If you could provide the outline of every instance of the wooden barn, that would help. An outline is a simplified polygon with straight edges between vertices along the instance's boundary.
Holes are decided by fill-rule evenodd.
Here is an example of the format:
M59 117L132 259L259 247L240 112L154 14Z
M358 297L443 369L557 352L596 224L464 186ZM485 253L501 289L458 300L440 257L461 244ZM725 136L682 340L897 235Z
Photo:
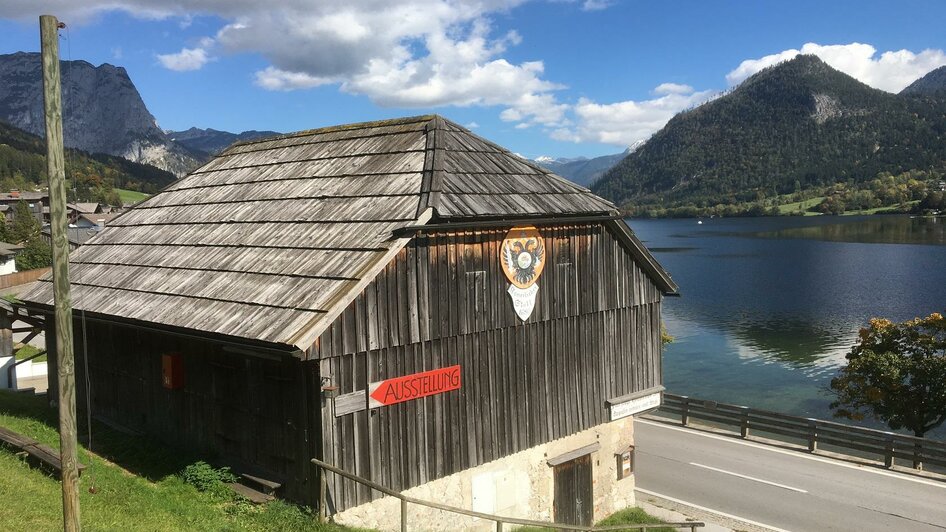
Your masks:
M84 392L82 345L87 345L92 412L98 417L214 459L279 486L276 494L317 507L320 503L320 470L309 461L314 457L398 491L483 512L584 524L633 502L632 415L658 405L662 389L660 317L662 295L675 293L676 285L625 224L614 205L437 115L317 129L234 145L197 170L123 214L71 256L72 299L75 310L80 394ZM353 481L329 473L325 506L339 521L386 528L399 520L394 502ZM31 311L52 312L52 289L48 279L20 297ZM432 512L424 528L475 526L443 512Z

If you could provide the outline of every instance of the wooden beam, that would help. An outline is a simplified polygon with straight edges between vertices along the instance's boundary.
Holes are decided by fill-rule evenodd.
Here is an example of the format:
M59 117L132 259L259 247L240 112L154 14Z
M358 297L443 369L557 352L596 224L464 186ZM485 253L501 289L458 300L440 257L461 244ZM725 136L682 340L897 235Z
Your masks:
M68 532L80 530L78 486L77 438L72 318L68 269L69 244L67 234L65 177L62 122L58 30L61 26L55 16L41 15L40 20L47 150L47 168L49 183L55 312L58 354L59 410L64 530Z

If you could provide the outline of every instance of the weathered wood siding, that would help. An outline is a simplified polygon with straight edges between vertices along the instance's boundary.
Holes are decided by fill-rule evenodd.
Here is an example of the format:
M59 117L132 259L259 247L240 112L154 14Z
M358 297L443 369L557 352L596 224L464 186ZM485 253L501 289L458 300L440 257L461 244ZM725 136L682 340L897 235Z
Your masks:
M372 410L364 410L336 417L332 399L322 403L323 458L347 470L397 489L406 489L609 421L606 400L660 384L660 293L605 227L596 224L572 227L540 228L546 244L546 267L540 279L535 311L526 323L516 317L506 290L509 285L500 267L500 247L506 230L420 236L404 249L331 326L308 353L319 360L317 371L345 394L367 389L367 383L455 364L462 365L462 390ZM335 479L330 487L331 504L337 511L371 500L374 494L350 481Z
M306 403L303 363L295 359L272 360L225 351L220 344L119 325L87 321L92 410L95 416L128 428L144 432L195 457L207 458L283 483L285 487L284 496L303 501L308 460L314 451L306 440ZM173 391L162 386L162 356L165 352L183 354L185 387ZM80 411L85 411L85 384L81 317L75 322L77 374Z

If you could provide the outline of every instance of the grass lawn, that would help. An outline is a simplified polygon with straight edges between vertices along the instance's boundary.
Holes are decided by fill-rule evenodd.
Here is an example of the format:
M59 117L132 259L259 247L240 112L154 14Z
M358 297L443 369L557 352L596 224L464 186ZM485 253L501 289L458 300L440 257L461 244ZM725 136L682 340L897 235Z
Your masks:
M15 351L15 360L22 360L30 357L34 355L40 351L40 349L28 344ZM47 356L48 355L44 354L34 359L31 361L38 363L47 361Z
M600 521L595 525L600 526L629 525L640 524L659 524L665 522L657 518L650 515L640 508L632 507L617 512ZM514 529L517 532L551 532L556 530L551 528L529 527L522 527ZM648 532L676 532L677 529L670 527L644 529ZM627 532L640 531L638 528L628 527Z
M880 207L862 210L849 210L844 212L843 215L870 215L883 213L887 211L895 211L899 206L884 206ZM920 203L920 200L914 200L905 203L904 205L912 206Z
M803 211L805 216L819 215L821 213L810 212L807 210L821 203L824 199L824 197L816 197L807 200L780 205L778 207L779 213L785 215L795 213L800 210Z
M145 438L123 434L98 424L93 424L94 455L80 445L79 460L88 466L80 481L80 516L84 530L133 530L166 531L186 530L279 531L345 531L350 529L334 525L320 525L312 514L303 508L278 501L259 507L238 500L227 490L198 491L177 475L187 464L197 461L196 457L185 457L178 451L160 446ZM0 509L0 522L3 530L61 530L61 487L56 478L31 467L7 448L0 447L0 491L4 496ZM0 425L58 448L55 411L46 407L44 397L0 391ZM88 489L94 485L96 493L92 494Z
M123 204L131 203L132 204L137 203L146 199L151 195L140 192L130 190L115 188L114 190L117 192Z

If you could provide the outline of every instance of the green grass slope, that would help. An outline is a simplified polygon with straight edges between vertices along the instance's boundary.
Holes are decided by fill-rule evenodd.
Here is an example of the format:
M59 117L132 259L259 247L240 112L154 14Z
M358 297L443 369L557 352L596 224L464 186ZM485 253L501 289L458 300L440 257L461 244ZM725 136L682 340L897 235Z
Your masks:
M223 490L201 492L183 481L178 473L196 458L183 456L179 451L161 446L148 439L119 433L95 422L93 426L94 455L80 445L79 460L88 467L80 480L80 515L84 530L99 531L130 530L164 531L217 530L248 531L345 531L350 529L334 525L320 525L314 515L303 508L278 501L259 507L240 501ZM30 466L8 448L0 447L0 493L4 494L0 515L3 530L54 530L62 528L61 486L56 478ZM58 448L55 412L44 404L45 398L0 391L0 425Z

